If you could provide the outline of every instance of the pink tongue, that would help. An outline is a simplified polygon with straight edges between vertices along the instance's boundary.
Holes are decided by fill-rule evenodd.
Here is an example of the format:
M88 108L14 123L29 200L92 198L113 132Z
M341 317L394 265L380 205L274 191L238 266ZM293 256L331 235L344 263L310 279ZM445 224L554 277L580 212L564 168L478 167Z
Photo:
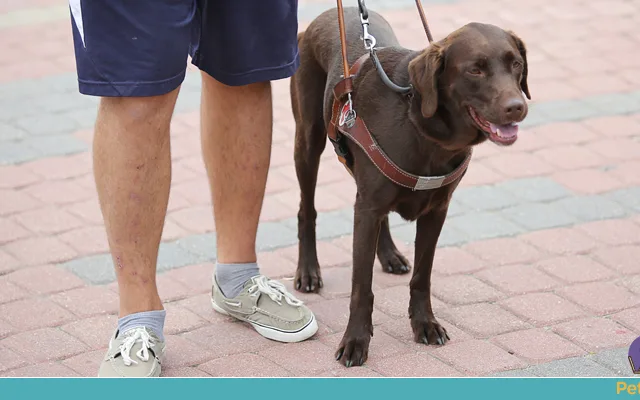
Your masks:
M495 125L491 123L490 122L490 127L491 131L495 133L499 130L500 130L500 136L504 138L511 138L517 135L518 131L518 125L514 124L506 125Z

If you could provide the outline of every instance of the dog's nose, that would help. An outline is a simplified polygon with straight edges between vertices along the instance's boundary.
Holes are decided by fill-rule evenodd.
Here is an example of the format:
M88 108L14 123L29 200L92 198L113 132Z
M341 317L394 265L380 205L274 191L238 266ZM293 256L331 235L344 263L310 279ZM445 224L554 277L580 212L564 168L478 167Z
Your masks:
M518 120L521 116L523 112L525 105L523 100L519 98L515 97L506 101L504 105L504 112L506 118L514 120Z

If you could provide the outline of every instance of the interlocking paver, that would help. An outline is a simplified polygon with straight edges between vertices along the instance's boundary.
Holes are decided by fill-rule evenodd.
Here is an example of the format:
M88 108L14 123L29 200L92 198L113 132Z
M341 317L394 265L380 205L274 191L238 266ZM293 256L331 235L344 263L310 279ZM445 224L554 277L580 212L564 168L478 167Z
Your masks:
M588 309L597 314L603 315L618 311L638 305L640 302L640 298L627 290L627 289L616 285L610 282L593 282L574 285L555 291L560 295ZM599 293L595 297L594 293Z
M529 326L520 318L509 312L495 304L485 303L480 303L444 310L444 316L459 328L471 333L477 338L484 338L508 332L525 329Z
M587 313L575 304L552 293L532 293L524 295L509 298L498 303L515 314L523 317L526 322L539 326L543 326L573 319L583 316Z
M572 256L558 257L542 261L536 264L538 268L553 276L558 278L568 283L580 283L605 280L615 277L615 273L611 270L598 263L591 258L583 255L570 255Z
M502 347L522 358L536 363L550 361L556 359L566 358L586 354L585 350L549 331L539 328L504 334L496 337L492 341Z
M118 310L117 296L111 291L104 286L89 286L71 290L58 293L51 296L51 300L80 317L87 317L100 314L109 314L114 313Z
M112 314L100 315L74 321L60 327L60 329L80 340L92 349L101 349L107 347L112 334L117 326L117 316Z
M244 354L238 354L216 359L200 365L198 368L212 376L221 377L233 377L237 376L256 377L284 377L291 376L290 372L266 358L256 354L246 353Z
M640 264L638 261L640 258L640 245L627 245L629 246L624 246L605 248L598 250L593 254L594 258L603 264L623 274L631 275L640 273Z
M598 242L585 234L573 228L555 228L553 229L537 231L521 235L519 238L524 241L531 244L540 249L544 249L547 252L559 254L584 253L596 247Z
M473 275L495 287L505 293L512 294L521 294L542 291L546 291L558 286L560 284L557 280L529 265L508 265L478 272Z
M3 340L1 343L25 359L35 362L41 362L67 358L87 350L87 346L78 340L63 331L53 328L42 328L44 329L35 330L17 334ZM55 346L50 344L55 343Z
M568 339L589 351L595 352L599 350L617 347L629 346L637 336L637 334L609 319L601 318L585 318L564 323L554 326L553 330Z
M446 345L431 352L435 357L453 365L456 369L467 374L477 375L478 374L485 375L501 371L520 368L527 364L516 357L488 342L479 340L471 340L456 344Z
M43 298L33 297L8 303L0 306L0 310L1 318L6 321L11 325L23 331L46 327L58 326L74 320L74 315L60 306L50 300Z
M536 248L526 243L518 238L504 238L502 239L495 239L475 242L462 247L467 251L478 256L488 265L492 266L525 263L537 260L543 258L544 254Z

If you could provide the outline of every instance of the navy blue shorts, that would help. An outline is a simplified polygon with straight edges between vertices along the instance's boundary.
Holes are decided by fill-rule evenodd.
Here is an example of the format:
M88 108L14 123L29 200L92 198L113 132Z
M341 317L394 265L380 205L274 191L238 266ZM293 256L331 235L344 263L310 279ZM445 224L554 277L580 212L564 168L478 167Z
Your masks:
M75 51L80 93L98 96L151 96L165 94L177 88L183 82L189 54L192 58L192 63L225 85L236 86L285 78L292 76L299 64L297 41L297 0L70 0Z

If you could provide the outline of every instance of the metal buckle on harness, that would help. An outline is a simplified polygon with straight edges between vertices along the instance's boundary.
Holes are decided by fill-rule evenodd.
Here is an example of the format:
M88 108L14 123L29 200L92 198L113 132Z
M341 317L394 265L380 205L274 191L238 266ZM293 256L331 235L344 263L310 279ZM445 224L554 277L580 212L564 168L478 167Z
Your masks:
M357 116L352 104L351 94L349 94L347 101L342 108L339 119L338 123L340 127L345 126L348 128L352 128L354 126Z

